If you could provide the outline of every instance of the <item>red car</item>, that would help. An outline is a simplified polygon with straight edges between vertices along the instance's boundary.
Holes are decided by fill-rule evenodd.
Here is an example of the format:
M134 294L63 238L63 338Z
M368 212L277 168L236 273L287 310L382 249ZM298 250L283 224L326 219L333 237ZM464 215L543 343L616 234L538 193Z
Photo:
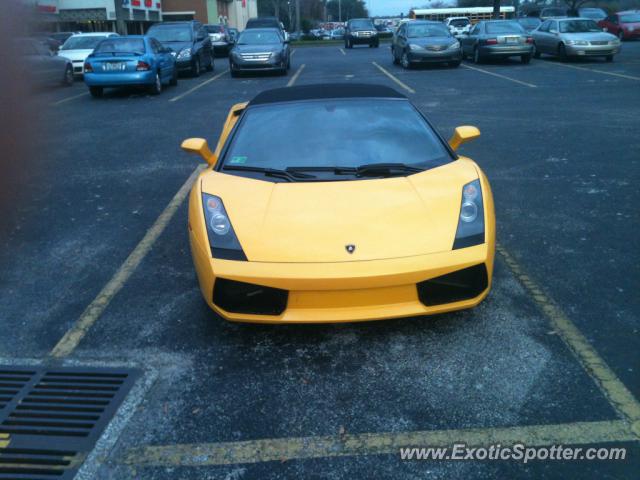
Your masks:
M621 40L626 39L640 38L640 10L630 10L615 13L598 22L598 25L610 33L617 35Z

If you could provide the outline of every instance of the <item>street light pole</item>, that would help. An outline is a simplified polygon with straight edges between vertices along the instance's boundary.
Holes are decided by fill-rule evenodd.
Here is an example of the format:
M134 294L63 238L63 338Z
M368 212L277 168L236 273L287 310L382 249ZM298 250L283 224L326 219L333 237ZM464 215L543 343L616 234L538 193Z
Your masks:
M342 15L341 4L341 0L338 1L339 5L339 22L342 22Z
M296 0L296 30L298 37L299 39L301 35L301 28L300 7L300 0Z

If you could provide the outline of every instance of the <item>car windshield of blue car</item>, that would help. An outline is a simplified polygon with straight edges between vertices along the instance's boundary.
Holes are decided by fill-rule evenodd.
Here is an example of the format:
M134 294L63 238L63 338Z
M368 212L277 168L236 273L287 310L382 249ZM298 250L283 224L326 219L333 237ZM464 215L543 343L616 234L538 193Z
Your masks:
M144 41L140 38L113 38L102 41L94 51L94 54L111 54L115 53L124 54L133 54L142 55L145 51Z
M356 168L363 165L386 163L403 164L424 170L440 166L452 161L452 156L439 137L410 102L399 99L366 99L315 100L253 106L245 112L221 164L223 170L227 167L269 168L283 170L289 167L339 167Z
M486 29L487 33L492 34L504 34L502 33L510 34L514 34L523 33L524 31L521 25L515 22L490 22L486 24Z
M167 42L192 42L192 29L188 26L177 26L165 25L163 26L153 27L148 31L147 35L155 38L162 43Z
M602 31L598 26L593 20L572 20L560 22L560 33L577 33L596 32L600 32Z
M273 44L277 44L281 43L281 39L277 32L265 32L246 30L240 35L238 43L240 45L252 45Z
M106 36L96 35L92 35L90 36L75 36L68 38L64 44L60 48L60 50L93 50L100 42L106 38Z
M408 29L408 38L432 37L450 36L448 29L443 25L434 24L434 25L425 25L410 25Z

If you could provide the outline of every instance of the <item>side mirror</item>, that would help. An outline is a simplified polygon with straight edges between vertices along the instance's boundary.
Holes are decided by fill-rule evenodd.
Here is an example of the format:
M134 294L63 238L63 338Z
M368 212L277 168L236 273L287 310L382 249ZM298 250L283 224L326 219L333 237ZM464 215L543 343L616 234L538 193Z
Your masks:
M217 162L217 158L215 154L210 150L208 144L206 140L201 138L190 138L183 141L180 147L187 152L199 154L205 161L208 164L212 166Z
M458 126L455 130L453 135L449 141L449 144L454 151L458 149L461 145L480 136L480 132L478 128L474 126Z

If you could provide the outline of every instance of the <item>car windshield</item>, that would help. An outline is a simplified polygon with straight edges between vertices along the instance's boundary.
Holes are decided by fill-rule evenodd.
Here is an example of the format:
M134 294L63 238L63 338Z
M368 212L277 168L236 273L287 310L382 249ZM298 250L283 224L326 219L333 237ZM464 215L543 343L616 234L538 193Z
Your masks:
M623 23L640 23L640 14L629 14L625 15L620 15L620 22Z
M143 54L145 51L144 41L140 38L113 38L102 41L95 50L94 53L126 53Z
M147 34L161 42L188 42L192 41L192 32L189 26L165 26L152 27Z
M435 37L450 36L448 29L444 25L438 24L419 24L415 25L410 25L408 28L408 38L431 37Z
M558 8L547 8L543 10L541 15L547 17L561 16L565 16L566 15L566 11L562 9Z
M106 36L94 35L89 36L73 36L67 39L60 49L63 50L73 50L94 49L103 39L107 38Z
M516 22L488 22L486 28L487 33L491 34L514 33L522 33L523 29L521 25Z
M596 32L600 32L601 30L596 23L592 20L572 20L560 22L560 32L565 33L577 33Z
M469 25L470 21L469 20L465 18L466 19L455 19L450 21L449 24L450 25L457 27L463 27L467 25Z
M239 36L238 44L243 45L277 44L281 43L281 39L278 33L270 31L262 31L246 30Z
M606 13L602 10L598 9L581 9L579 13L580 13L581 18L582 17L593 19L598 19L596 20L602 19L606 17Z
M349 23L349 28L352 29L366 29L373 30L374 28L372 22L367 20L354 20Z
M246 28L280 28L279 22L274 19L253 19L248 21Z
M297 102L258 106L248 109L223 161L223 165L281 169L292 167L358 167L365 164L393 162L407 164L424 169L437 167L451 161L451 156L433 130L411 104L404 100L347 99Z

